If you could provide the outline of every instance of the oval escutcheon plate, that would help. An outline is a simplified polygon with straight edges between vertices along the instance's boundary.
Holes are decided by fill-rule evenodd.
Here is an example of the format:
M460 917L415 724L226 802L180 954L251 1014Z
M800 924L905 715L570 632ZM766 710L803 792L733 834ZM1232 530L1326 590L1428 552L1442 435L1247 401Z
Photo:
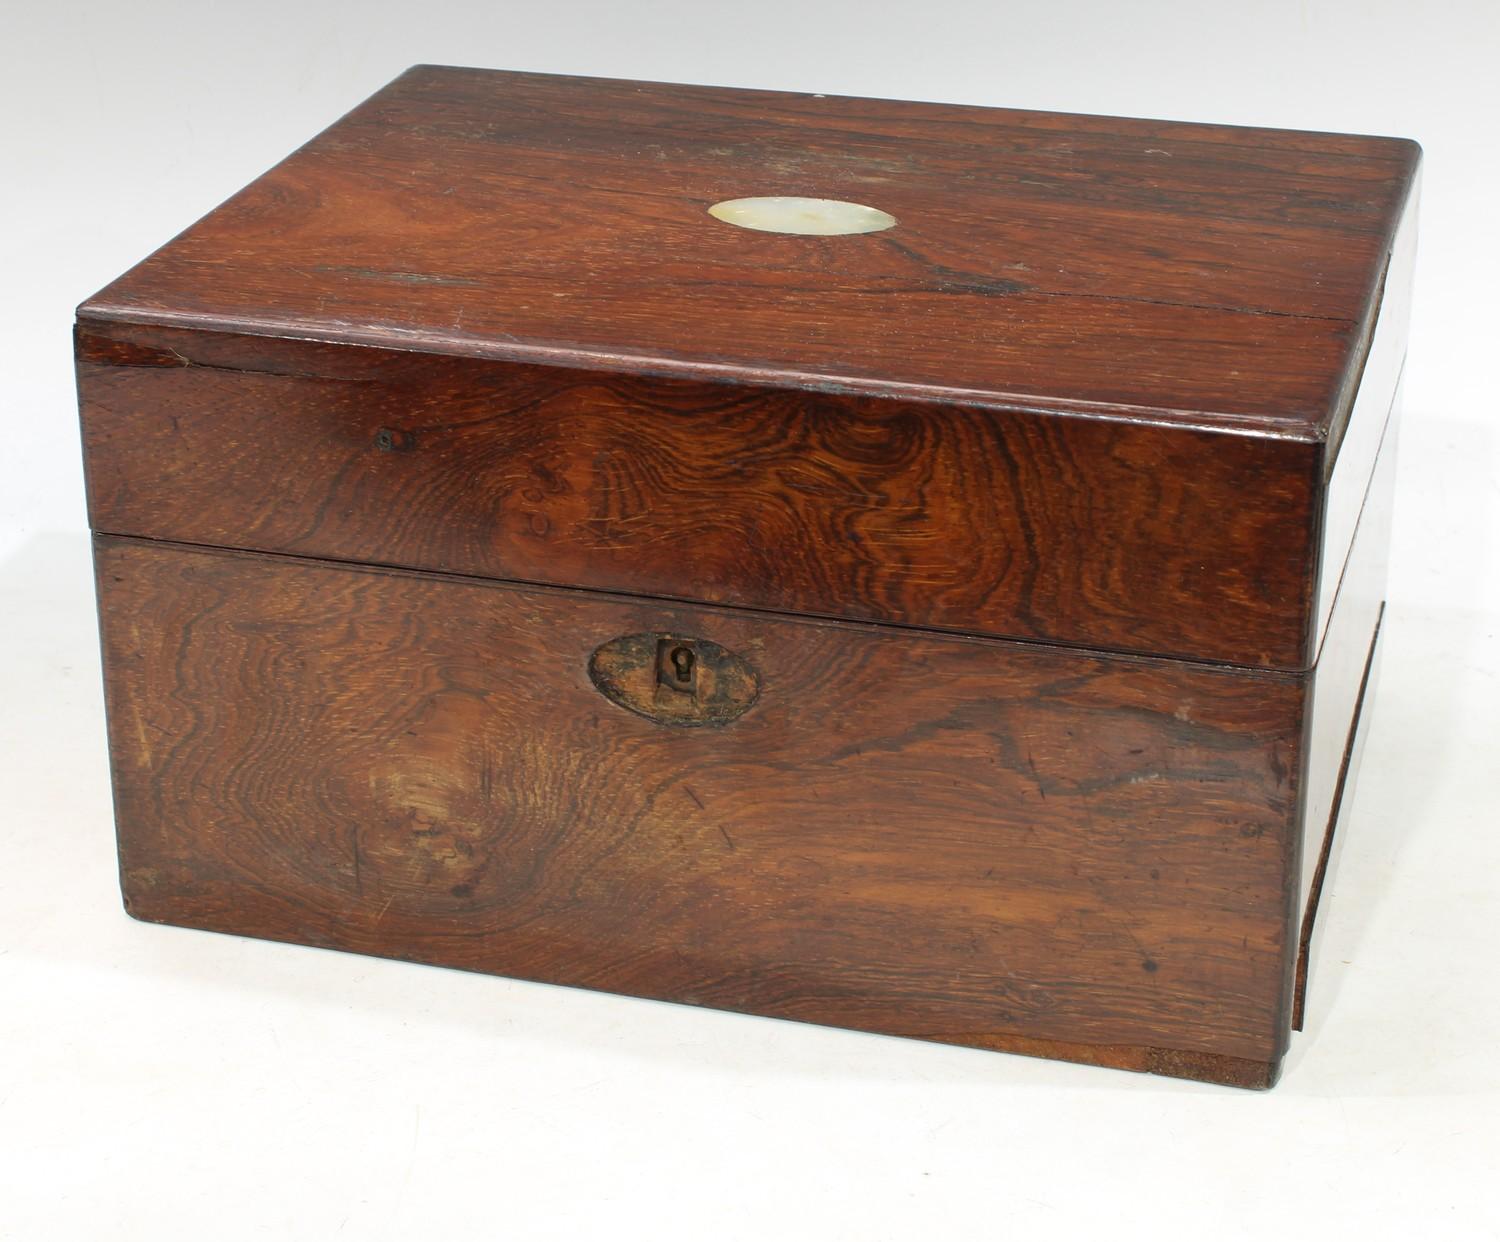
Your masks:
M760 683L754 669L740 656L705 638L662 633L640 633L614 639L595 650L589 662L589 675L596 689L616 705L661 724L677 726L724 726L738 718L756 702Z
M716 219L742 228L760 232L817 236L839 236L883 231L897 225L895 217L879 209L849 201L801 197L772 196L726 200L709 206L708 213Z

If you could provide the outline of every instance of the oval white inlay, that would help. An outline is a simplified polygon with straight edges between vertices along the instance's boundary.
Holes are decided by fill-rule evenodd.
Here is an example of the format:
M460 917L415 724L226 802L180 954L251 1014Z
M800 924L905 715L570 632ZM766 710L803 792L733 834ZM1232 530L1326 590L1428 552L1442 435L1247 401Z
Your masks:
M893 216L875 208L847 201L799 197L753 197L722 201L707 209L714 218L742 228L775 233L825 236L870 233L887 229L898 223Z

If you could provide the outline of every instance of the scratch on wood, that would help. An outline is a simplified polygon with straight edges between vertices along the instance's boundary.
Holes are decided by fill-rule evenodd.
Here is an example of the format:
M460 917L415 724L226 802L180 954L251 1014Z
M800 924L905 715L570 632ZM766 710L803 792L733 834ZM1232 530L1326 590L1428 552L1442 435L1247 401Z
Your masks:
M1027 758L1027 762L1036 784L1037 789L1042 799L1046 801L1046 795L1045 788L1031 753L1028 749Z

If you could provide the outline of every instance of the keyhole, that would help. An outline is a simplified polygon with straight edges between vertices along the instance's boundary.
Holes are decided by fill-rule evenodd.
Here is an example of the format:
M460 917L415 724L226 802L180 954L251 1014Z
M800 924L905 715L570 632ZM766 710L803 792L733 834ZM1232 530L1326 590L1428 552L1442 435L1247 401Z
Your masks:
M686 647L679 646L670 653L670 660L674 670L676 678L679 682L686 683L691 682L694 660L694 656L691 650Z

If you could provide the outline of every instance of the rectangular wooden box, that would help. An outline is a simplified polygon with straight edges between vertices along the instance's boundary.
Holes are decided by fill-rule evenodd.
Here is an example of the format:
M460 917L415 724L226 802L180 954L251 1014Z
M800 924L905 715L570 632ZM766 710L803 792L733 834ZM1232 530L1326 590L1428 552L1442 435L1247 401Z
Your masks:
M1299 1013L1325 858L1348 793L1378 636L1414 236L1418 148L1404 141L418 66L78 309L76 350L125 906L141 918L810 1021L1253 1086L1273 1083ZM765 195L857 202L879 230L826 236L738 227L708 209Z

